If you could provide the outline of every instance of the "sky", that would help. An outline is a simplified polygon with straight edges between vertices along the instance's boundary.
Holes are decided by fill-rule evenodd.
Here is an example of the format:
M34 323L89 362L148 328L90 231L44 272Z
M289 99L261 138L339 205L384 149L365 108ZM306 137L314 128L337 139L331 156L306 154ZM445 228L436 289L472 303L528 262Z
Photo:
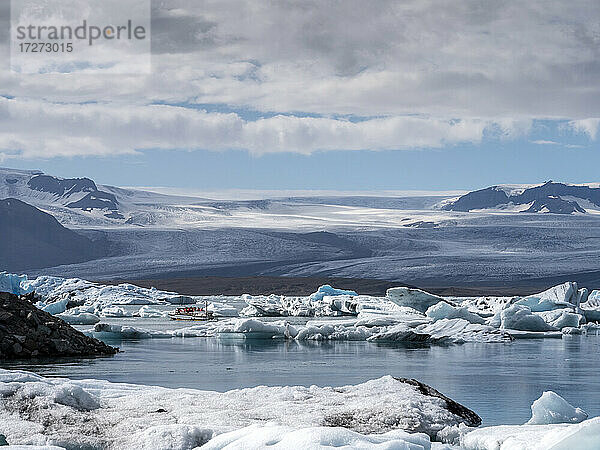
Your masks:
M500 183L534 183L549 180L572 182L600 181L596 168L600 166L600 2L594 1L402 1L379 0L369 8L360 0L290 0L255 2L248 0L179 1L152 1L152 73L135 75L106 74L105 65L70 69L66 73L20 74L9 71L10 2L0 2L0 59L6 63L0 69L0 166L41 170L59 176L88 176L103 184L127 186L169 186L193 189L242 189L431 190L472 189Z

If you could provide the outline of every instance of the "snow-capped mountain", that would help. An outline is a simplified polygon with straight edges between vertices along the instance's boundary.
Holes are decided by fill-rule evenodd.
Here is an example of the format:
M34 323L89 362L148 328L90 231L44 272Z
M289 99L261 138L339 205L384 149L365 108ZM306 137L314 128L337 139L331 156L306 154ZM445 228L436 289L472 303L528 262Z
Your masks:
M585 213L589 210L600 210L600 188L587 185L579 185L559 183L549 181L541 185L530 187L494 186L468 193L452 201L446 203L442 206L442 210L453 211L461 211L466 212L475 210L496 209L511 210L520 212L535 213L539 212L561 214Z

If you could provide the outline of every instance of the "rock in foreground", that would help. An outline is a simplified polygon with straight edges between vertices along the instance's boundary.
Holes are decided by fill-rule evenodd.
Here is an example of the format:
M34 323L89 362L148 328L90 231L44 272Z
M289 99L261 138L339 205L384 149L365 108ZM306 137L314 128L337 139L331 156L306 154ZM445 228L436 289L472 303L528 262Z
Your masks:
M7 293L0 293L0 359L24 359L33 357L110 355L116 353L118 349L111 347L96 339L88 337L75 329L62 320L37 308L26 298Z

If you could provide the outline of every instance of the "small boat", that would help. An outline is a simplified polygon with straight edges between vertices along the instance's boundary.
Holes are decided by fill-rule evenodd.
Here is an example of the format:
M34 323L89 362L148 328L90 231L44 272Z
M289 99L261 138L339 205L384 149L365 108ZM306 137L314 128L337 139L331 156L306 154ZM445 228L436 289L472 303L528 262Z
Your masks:
M206 308L196 307L180 307L168 313L169 319L174 320L203 321L216 320L213 313Z

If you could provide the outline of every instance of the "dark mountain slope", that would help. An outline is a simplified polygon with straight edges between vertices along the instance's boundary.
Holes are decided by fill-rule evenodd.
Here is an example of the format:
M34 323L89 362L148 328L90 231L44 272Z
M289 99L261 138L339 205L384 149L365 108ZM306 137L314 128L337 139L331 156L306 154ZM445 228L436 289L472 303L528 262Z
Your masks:
M87 261L101 257L105 255L104 246L74 232L64 227L52 216L39 210L34 207L16 199L5 199L0 201L0 270L15 271L53 266Z
M502 186L494 186L484 189L467 193L456 200L443 206L443 210L460 211L466 212L476 209L482 209L493 208L508 204L519 205L531 205L525 212L543 212L559 214L586 213L585 209L575 200L569 200L573 198L589 202L596 206L600 207L600 188L592 188L588 186L571 185L549 181L541 185L525 189L521 193L509 195L503 190Z

